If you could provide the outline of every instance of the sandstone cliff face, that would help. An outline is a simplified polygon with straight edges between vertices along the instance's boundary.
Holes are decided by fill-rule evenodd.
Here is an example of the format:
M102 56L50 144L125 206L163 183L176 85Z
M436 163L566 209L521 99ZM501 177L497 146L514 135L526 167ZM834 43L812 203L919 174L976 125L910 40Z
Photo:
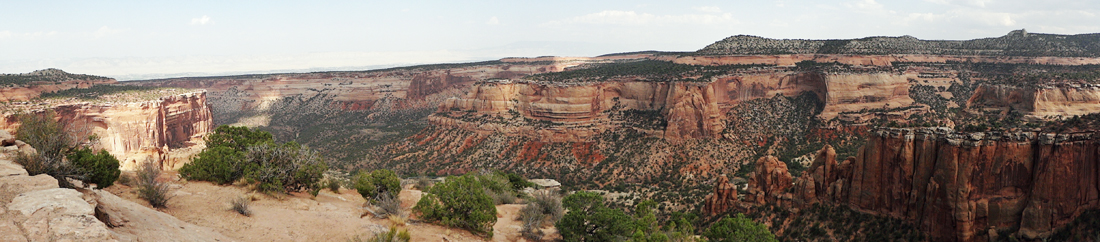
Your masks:
M201 142L203 135L213 130L213 124L205 90L171 96L162 97L156 100L130 103L79 103L58 105L52 108L62 123L69 124L69 128L83 134L95 134L99 139L97 144L120 160L120 170L136 170L141 162L148 160L161 163L163 169L171 169L180 167L187 161L187 157L176 157L168 155L170 151L195 145ZM18 119L12 114L7 114L1 119L0 128L13 132L19 127Z
M867 73L824 73L816 71L777 71L773 70L742 73L719 77L711 82L664 82L642 81L626 78L600 82L561 83L518 80L499 80L475 82L466 96L448 99L440 105L439 113L430 119L434 124L488 132L498 132L535 137L550 141L584 141L605 130L617 127L623 122L614 117L616 112L630 110L659 113L660 119L666 122L663 127L646 127L646 132L659 137L674 140L720 137L726 126L726 114L730 108L743 102L759 98L769 98L779 95L792 97L808 91L817 95L825 109L819 117L829 120L843 112L889 107L903 107L914 103L909 96L909 78L916 77L916 73L871 72ZM545 127L509 121L514 118L554 123ZM505 121L487 122L483 119L496 119ZM485 116L479 120L471 116Z
M879 129L857 155L837 165L828 146L820 152L812 167L796 183L795 201L807 205L818 201L846 205L856 210L908 220L938 241L986 241L993 232L1003 234L1019 227L1017 234L1029 238L1047 236L1055 229L1069 222L1086 209L1100 208L1100 142L1096 133L1062 134L1032 133L1002 133L998 132L959 134L943 128L927 129Z
M1072 116L1100 112L1100 86L1084 84L1086 85L1063 85L1032 87L1021 87L1001 85L981 85L975 90L974 94L968 101L968 106L977 107L1010 108L1025 112L1030 115L1039 117L1050 116Z
M490 81L476 83L466 97L448 99L440 105L440 112L453 112L448 115L437 115L430 120L436 124L469 128L475 130L531 135L549 141L583 141L604 130L615 127L620 120L612 120L611 112L623 110L635 110L660 112L668 124L664 129L648 131L672 140L680 140L686 138L716 138L725 127L714 86L709 83L674 82L648 82L632 81L562 84L521 81ZM458 117L467 112L494 117L519 118L552 124L547 127L519 124L486 124Z

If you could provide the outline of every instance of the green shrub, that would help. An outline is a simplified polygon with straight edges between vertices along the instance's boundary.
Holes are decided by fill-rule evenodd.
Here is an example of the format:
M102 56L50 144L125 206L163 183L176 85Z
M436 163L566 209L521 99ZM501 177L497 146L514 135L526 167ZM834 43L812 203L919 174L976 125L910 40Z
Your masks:
M209 181L218 184L226 184L231 183L243 177L244 173L244 160L243 153L226 146L217 146L215 147L209 147L198 154L188 163L179 169L180 176L189 180L198 180Z
M205 138L207 148L220 147L227 147L239 151L246 151L248 147L264 143L274 142L272 134L267 132L236 126L221 125L212 133Z
M257 183L257 189L264 192L279 192L315 190L319 188L319 182L323 177L323 173L328 169L327 162L316 152L293 142L281 144L266 143L248 147L245 157L246 163L245 176L249 181Z
M99 189L110 187L118 179L120 174L119 165L119 161L105 150L101 150L97 153L87 148L83 148L75 151L67 156L73 166L83 171L86 175L83 181L97 184Z
M278 144L274 142L271 133L246 128L221 125L206 138L207 147L190 162L180 169L181 176L188 179L210 181L219 184L226 184L244 178L257 184L257 190L268 192L309 191L315 195L321 188L319 183L328 167L327 163L317 152L293 142Z
M429 193L424 195L412 210L420 214L421 219L431 222L438 222L446 226L456 227L466 229L472 232L484 234L492 238L492 227L496 220L496 211L491 197L485 193L485 188L474 174L467 174L459 177L449 177L443 182L435 185L431 188Z
M331 192L335 193L339 193L339 189L341 188L340 182L336 180L332 179L331 179L326 183L327 187Z
M401 180L393 171L385 169L380 169L368 173L362 171L358 172L354 178L354 187L360 194L363 198L373 201L383 194L387 193L392 197L397 197L401 189Z
M564 241L613 241L630 236L635 227L633 219L621 210L609 208L604 203L604 198L598 193L582 191L563 198L562 203L569 211L556 225Z
M497 171L495 173L506 178L512 187L512 191L517 192L522 190L528 187L533 187L536 185L526 180L526 179L518 174L510 173L505 173Z
M738 214L735 218L727 217L717 222L705 231L703 235L710 241L717 242L739 242L744 241L755 242L778 241L773 233L767 229L765 225L757 223L746 217L742 214Z

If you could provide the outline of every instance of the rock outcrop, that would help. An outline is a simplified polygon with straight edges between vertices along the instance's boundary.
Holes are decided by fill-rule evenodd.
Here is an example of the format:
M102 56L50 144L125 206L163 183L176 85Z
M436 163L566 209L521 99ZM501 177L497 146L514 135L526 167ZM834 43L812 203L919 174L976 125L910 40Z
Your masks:
M9 158L16 148L3 147L3 157L0 157L0 241L233 241L214 230L184 222L171 216L120 198L105 191L95 190L59 188L57 180L45 174L29 176L26 170Z
M967 105L971 107L984 108L1010 108L1032 116L1040 117L1051 116L1066 116L1081 115L1100 112L1100 85L1088 84L1064 84L1058 85L1047 85L1032 87L1025 87L1002 85L981 85L974 91L974 95L969 99Z
M1100 208L1100 133L1059 134L1024 132L957 133L945 128L922 128L918 129L878 129L856 156L836 165L834 152L828 147L819 152L812 166L797 182L794 200L803 205L822 202L844 205L860 211L907 220L913 223L937 241L986 241L992 236L990 231L1009 232L1027 238L1041 238L1071 221L1084 210Z
M749 184L745 198L746 201L758 204L785 204L791 200L791 194L786 190L793 186L793 179L785 164L773 156L764 156L757 160L754 165L754 170L749 176Z
M123 170L135 170L141 162L148 160L161 163L164 169L178 168L186 161L187 157L168 155L171 150L192 146L201 143L203 135L213 130L213 122L205 91L199 91L163 97L149 101L126 103L102 103L84 102L58 105L49 108L56 112L56 117L70 129L85 135L93 134L98 137L98 146L108 151L123 163L119 166ZM0 118L0 129L13 132L18 129L19 124L15 114L9 113Z
M740 202L735 185L730 183L730 180L725 176L719 176L715 184L714 192L705 198L705 204L703 208L703 213L708 216L713 216L728 211L738 204Z

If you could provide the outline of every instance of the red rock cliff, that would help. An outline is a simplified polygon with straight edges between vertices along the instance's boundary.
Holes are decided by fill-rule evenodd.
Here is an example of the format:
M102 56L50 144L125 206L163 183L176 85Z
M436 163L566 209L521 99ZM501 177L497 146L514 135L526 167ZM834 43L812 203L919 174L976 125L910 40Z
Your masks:
M1065 225L1086 209L1100 208L1100 133L1055 134L1026 132L1016 133L993 132L964 134L945 129L878 129L856 156L836 165L835 154L829 146L821 151L811 167L796 183L795 200L807 205L817 201L845 205L857 210L911 221L937 241L987 241L992 230L1001 233L1019 227L1018 234L1030 238L1046 237L1056 228Z

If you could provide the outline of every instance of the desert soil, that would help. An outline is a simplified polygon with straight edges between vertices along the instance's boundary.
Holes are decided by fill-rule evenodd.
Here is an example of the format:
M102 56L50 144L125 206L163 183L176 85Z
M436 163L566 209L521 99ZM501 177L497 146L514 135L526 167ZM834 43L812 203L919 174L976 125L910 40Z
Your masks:
M180 180L175 172L166 172L161 178L170 182L173 196L169 201L166 209L159 210L182 220L200 226L208 227L227 236L240 241L348 241L357 237L368 238L373 232L387 230L394 223L387 219L375 218L368 214L362 217L364 211L361 207L365 201L355 190L341 189L338 194L324 189L315 198L307 193L296 193L280 196L273 196L252 192L248 188L230 185L220 186L208 182ZM416 221L414 216L406 224L397 226L408 230L414 241L527 241L520 236L521 222L517 220L521 204L497 205L498 220L494 227L494 237L489 239L477 236L465 230L440 226ZM148 207L148 203L138 197L134 188L121 184L117 184L104 190ZM251 198L252 217L244 216L230 210L230 201L240 197ZM406 212L420 199L422 192L407 187L399 195ZM558 236L551 225L542 230L550 235L546 239L551 240Z

